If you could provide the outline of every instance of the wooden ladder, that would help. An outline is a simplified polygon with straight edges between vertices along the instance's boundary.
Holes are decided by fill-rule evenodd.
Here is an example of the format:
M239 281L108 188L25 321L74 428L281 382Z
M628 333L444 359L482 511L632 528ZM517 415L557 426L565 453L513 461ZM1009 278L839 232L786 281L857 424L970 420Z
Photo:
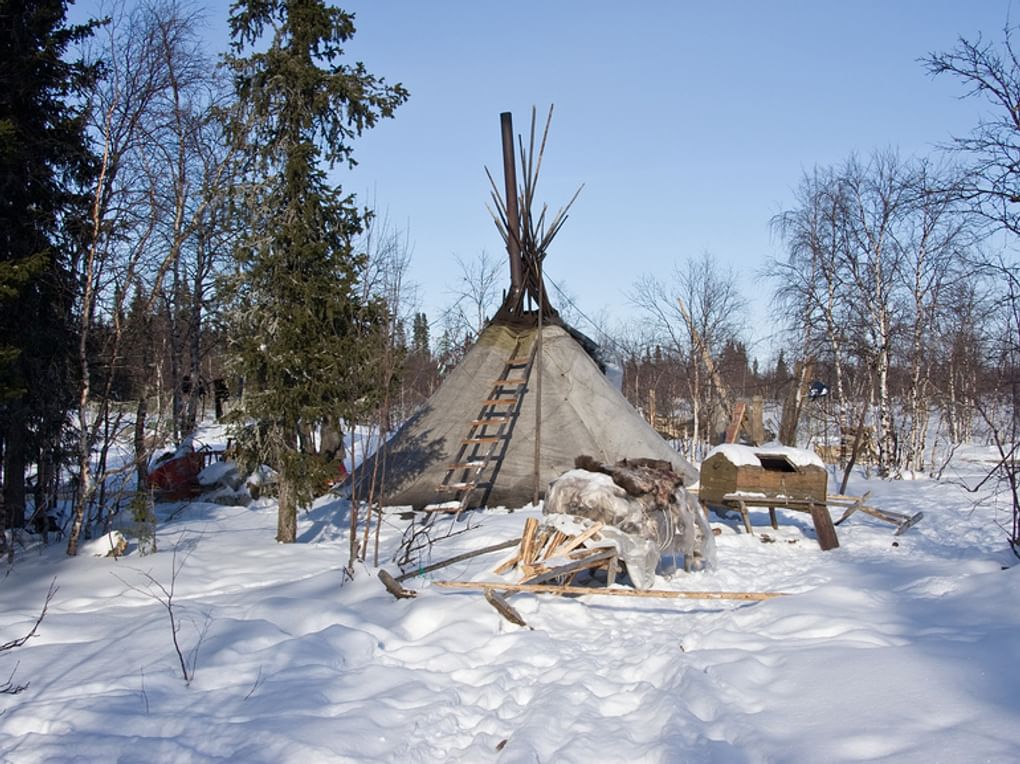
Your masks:
M477 489L482 488L490 490L508 447L534 363L538 343L533 340L528 355L522 355L522 340L518 339L514 348L504 365L500 378L494 381L487 398L482 401L478 416L474 419L454 458L437 489L439 497L448 496L445 502L456 502L456 506L441 505L444 511L460 513L467 507Z

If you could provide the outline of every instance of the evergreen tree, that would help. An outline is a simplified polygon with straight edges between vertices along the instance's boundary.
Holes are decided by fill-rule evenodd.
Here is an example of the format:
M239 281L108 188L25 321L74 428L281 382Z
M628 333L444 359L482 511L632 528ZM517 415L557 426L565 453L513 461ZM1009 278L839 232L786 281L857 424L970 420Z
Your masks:
M85 138L83 113L74 103L95 80L96 70L80 62L64 61L68 47L90 35L95 24L65 27L67 3L63 0L0 0L0 440L3 444L6 521L18 527L24 524L24 477L27 458L42 465L55 463L73 395L71 379L72 315L75 293L73 263L88 216L88 197L82 191L91 178L95 164Z
M428 358L430 355L430 333L427 315L423 312L416 312L413 319L412 336L412 349L415 354Z
M787 363L786 363L784 350L780 349L773 374L775 384L784 386L791 376Z
M237 104L230 121L231 137L243 165L235 205L242 237L235 248L236 274L232 280L229 348L234 368L245 379L245 392L237 417L259 425L240 431L242 449L277 468L280 478L278 541L295 542L297 506L309 503L324 480L323 460L298 448L297 433L304 424L353 417L369 398L371 377L360 354L372 351L364 336L375 332L384 317L382 305L362 299L357 288L366 260L351 243L363 229L366 213L358 208L353 197L330 183L322 165L353 164L352 140L383 117L389 117L407 97L405 89L368 73L362 64L342 65L343 45L355 32L353 16L320 0L237 0L230 11L231 55L226 59L233 73Z

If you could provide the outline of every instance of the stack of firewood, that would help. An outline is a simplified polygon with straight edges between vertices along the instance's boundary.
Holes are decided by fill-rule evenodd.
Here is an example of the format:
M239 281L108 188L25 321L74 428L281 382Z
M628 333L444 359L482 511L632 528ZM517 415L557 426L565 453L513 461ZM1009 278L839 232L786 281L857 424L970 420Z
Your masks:
M527 518L517 552L496 567L493 572L502 575L516 568L521 576L519 583L542 583L555 580L569 586L581 572L605 568L607 572L607 585L613 585L619 567L618 556L614 546L606 544L599 534L605 523L596 522L580 533L572 536L552 526L541 527L537 518Z

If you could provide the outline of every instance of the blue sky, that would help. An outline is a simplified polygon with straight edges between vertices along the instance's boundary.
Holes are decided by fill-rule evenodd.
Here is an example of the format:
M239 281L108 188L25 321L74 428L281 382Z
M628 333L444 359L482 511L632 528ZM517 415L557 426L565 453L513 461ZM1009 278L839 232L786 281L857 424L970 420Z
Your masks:
M410 279L419 284L423 309L435 320L460 272L455 259L502 253L501 242L485 207L489 191L483 168L500 169L499 112L513 111L516 131L526 132L532 106L556 109L538 197L558 209L582 182L585 186L545 263L549 277L566 288L586 315L605 313L622 320L636 313L625 294L642 273L668 278L675 264L706 252L741 273L740 286L752 304L750 340L768 338L768 286L757 275L768 259L783 254L770 232L769 219L789 205L802 174L816 165L838 164L851 154L893 147L905 156L932 153L936 144L971 130L986 107L949 78L930 79L918 60L930 52L951 49L960 35L999 40L1013 4L1007 0L864 2L603 2L599 0L519 0L513 3L474 1L359 0L340 4L356 14L357 33L346 52L373 72L410 89L410 101L356 144L357 170L336 175L345 188L377 203L395 227L405 228L414 253ZM225 46L226 2L208 4L211 45ZM82 1L75 15L97 5Z

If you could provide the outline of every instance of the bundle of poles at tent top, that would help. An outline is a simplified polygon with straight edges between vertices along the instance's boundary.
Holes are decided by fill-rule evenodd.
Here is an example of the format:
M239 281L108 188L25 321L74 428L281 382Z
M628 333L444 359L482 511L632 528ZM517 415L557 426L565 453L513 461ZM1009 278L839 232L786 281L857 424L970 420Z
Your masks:
M558 315L548 302L542 275L542 264L549 246L567 218L567 213L583 188L583 183L566 204L547 222L548 208L544 203L537 218L533 211L536 189L553 112L551 105L536 156L535 146L536 130L536 110L532 109L531 127L527 151L522 137L518 136L518 148L522 170L522 189L518 193L512 121L510 112L500 114L501 121L505 192L503 196L487 167L485 171L490 183L493 206L488 208L506 246L510 262L511 287L497 315L501 318L519 318L527 311L536 310L541 318L554 318Z

